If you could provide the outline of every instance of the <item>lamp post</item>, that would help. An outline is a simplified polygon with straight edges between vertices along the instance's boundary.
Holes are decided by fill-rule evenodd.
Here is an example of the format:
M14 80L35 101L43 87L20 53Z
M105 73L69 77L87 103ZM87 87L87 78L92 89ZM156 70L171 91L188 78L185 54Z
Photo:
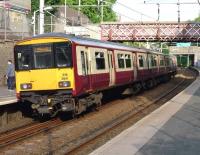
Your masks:
M6 17L7 19L6 10L6 1L4 0L4 23L5 21L4 25L5 23L4 28L5 26L4 30L5 28L4 33L4 40L7 40L7 21Z
M81 21L80 16L81 4L81 0L79 0L78 7L78 19L80 26L81 24L81 22L80 19Z
M160 15L160 5L161 4L157 3L158 9L158 15L157 20L159 23Z
M40 26L39 33L42 34L44 33L44 0L40 0L40 9L39 7L40 15Z
M37 35L36 34L36 20L35 22L36 18L36 13L40 10L36 10L35 12L34 10L34 14L32 18L33 20L33 36Z
M200 38L200 37L198 37L197 42L197 48L199 46L198 42Z
M36 33L36 13L41 11L39 10L39 8L38 10L34 11L34 14L32 18L33 20L33 34L35 37ZM45 7L41 10L43 10L43 14L44 16L44 11L51 10L52 10L52 7L50 6L46 7ZM40 27L41 29L41 24L42 22L40 17L40 19ZM43 24L42 28L43 26L43 32L44 34L44 21ZM40 33L41 34L42 34L41 31L42 32L40 28Z
M103 16L104 12L102 11L104 11L103 6L103 0L100 0L101 6L101 23L103 23Z
M65 27L67 25L66 14L67 10L66 9L67 3L66 5L66 0L65 1L65 16L64 14L65 20Z

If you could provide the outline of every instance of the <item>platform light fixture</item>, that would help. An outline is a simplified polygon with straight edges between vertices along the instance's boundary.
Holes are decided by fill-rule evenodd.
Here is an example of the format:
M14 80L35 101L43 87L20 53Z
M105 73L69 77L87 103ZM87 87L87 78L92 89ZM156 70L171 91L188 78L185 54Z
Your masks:
M41 11L39 10L39 8L38 10L34 11L34 14L32 18L33 30L33 34L35 37L36 33L36 13ZM48 7L44 7L43 10L44 11L52 10L53 8L50 6L46 6ZM41 25L40 26L40 34L41 34L45 31L43 30L45 29L41 30ZM40 19L40 23L42 23L41 18ZM43 26L42 27L44 27L44 23ZM44 12L43 13L44 15ZM44 19L43 18L43 20L44 20Z

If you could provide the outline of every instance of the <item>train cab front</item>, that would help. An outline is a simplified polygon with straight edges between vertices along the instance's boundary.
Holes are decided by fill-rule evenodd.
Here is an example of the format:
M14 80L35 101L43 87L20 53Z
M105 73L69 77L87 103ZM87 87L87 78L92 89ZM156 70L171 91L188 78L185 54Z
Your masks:
M56 115L59 111L69 111L74 109L74 105L72 97L73 92L74 88L74 75L72 57L72 49L71 42L65 39L59 38L39 38L23 41L17 44L14 49L15 62L16 72L16 90L19 97L21 101L28 101L33 110L40 114L48 114L52 116Z

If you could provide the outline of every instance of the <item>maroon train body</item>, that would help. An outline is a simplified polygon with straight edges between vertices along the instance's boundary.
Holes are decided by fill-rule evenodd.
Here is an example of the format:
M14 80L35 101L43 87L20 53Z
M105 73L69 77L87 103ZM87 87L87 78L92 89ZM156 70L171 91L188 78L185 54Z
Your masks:
M74 80L74 88L70 88L66 87L65 89L52 90L28 91L20 92L20 97L22 100L26 100L32 103L34 111L40 114L47 114L54 116L59 112L71 112L74 114L79 114L86 110L89 106L100 106L102 101L102 97L108 92L115 94L117 92L122 93L127 90L130 90L134 93L138 92L142 89L147 89L152 87L161 82L166 81L176 74L176 57L145 49L137 48L117 43L101 41L92 39L80 38L58 33L52 33L38 36L32 39L45 38L66 38L70 43L70 50L72 62L71 68L73 68ZM48 102L50 97L51 103ZM56 57L54 53L52 57Z

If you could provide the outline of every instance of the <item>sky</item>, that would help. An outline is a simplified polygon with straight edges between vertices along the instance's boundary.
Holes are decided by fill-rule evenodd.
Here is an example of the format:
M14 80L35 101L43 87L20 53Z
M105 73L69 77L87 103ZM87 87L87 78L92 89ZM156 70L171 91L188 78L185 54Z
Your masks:
M178 8L177 4L161 4L164 3L176 3L179 1L177 0L145 0L146 4L144 4L144 0L117 0L117 2L113 8L114 11L119 15L122 22L126 22L147 21L156 21L158 16L158 8L157 3L160 3L160 21L178 21ZM195 4L180 4L180 20L182 21L186 21L195 19L200 13L200 6L197 2L197 0L180 0L180 3L197 3ZM142 15L131 10L132 9L138 11L144 14L145 15ZM121 5L122 4L129 7L130 8L127 8ZM156 3L154 4L148 4L149 3Z

